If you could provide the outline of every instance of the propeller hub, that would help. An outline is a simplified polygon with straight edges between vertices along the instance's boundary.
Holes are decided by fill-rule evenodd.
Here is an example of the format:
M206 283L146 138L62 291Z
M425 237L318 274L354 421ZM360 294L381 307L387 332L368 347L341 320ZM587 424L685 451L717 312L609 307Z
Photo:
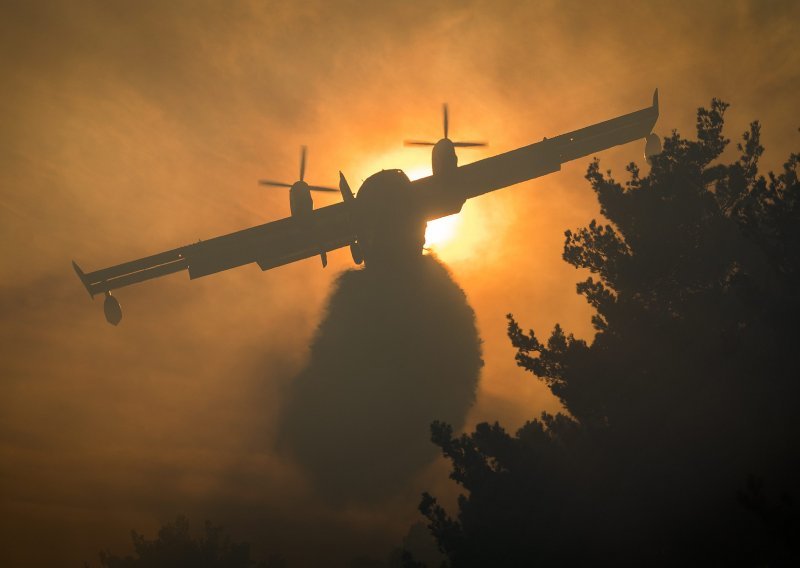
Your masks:
M487 146L486 142L476 142L454 141L449 138L449 117L447 104L443 104L443 137L437 143L416 140L410 141L404 141L407 146L433 146L432 157L432 169L434 174L448 171L457 167L457 157L455 153L455 148Z

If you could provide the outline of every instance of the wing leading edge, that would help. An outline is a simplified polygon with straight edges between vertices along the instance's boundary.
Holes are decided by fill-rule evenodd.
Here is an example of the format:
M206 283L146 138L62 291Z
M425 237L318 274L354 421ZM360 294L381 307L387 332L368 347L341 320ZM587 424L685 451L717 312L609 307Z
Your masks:
M84 273L74 261L73 267L91 296L187 269L190 280L255 262L263 271L350 245L357 237L351 217L357 199L313 210L313 232L297 218L290 217L88 273ZM424 209L427 221L458 212L466 200L501 188L559 171L563 163L618 145L645 138L651 131L659 115L657 89L650 107L508 152L461 166L452 172L419 179L412 182L415 197Z
M161 253L85 274L74 261L73 267L91 296L187 269L190 280L256 262L263 271L296 261L319 255L321 247L327 252L348 245L354 238L346 203L340 203L314 211L314 232L308 231L298 219L290 217L185 246Z
M532 144L524 147L458 167L454 172L443 176L429 176L412 182L429 214L428 220L459 212L466 200L492 191L559 171L562 164L612 147L645 138L652 130L659 116L658 92L656 88L651 106L634 112Z

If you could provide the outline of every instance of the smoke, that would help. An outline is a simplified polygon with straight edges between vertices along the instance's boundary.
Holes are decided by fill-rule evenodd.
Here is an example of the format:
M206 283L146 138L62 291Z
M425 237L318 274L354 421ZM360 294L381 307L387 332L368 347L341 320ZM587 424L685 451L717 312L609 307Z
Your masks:
M298 146L310 146L308 178L329 185L343 169L353 185L382 168L413 169L429 165L429 153L401 147L404 138L441 135L441 102L449 102L454 136L490 140L489 148L459 155L463 164L642 107L657 85L663 98L657 133L693 131L695 109L715 95L731 102L729 133L742 132L753 117L763 120L764 169L777 167L795 145L800 50L795 49L798 2L597 3L589 10L580 2L455 1L424 3L303 2L163 2L111 3L60 0L46 3L6 2L0 24L0 65L5 87L0 98L0 237L3 243L0 292L1 462L4 469L0 530L4 566L79 564L104 548L124 550L131 527L150 534L180 511L216 522L242 518L231 535L264 529L267 551L284 542L287 556L315 552L305 565L333 565L334 554L370 553L377 542L397 543L408 525L400 506L381 505L380 513L336 517L307 495L293 468L262 448L274 443L275 412L283 408L281 445L320 482L323 475L305 461L293 412L325 402L322 387L301 399L301 385L323 377L299 374L333 271L350 261L346 251L331 253L329 270L320 271L318 258L265 273L252 266L189 282L181 274L119 291L125 320L114 330L103 321L101 298L91 303L68 263L73 259L91 270L284 217L289 211L285 192L267 192L255 183L262 176L296 176ZM559 406L546 389L515 366L502 315L510 311L536 329L550 329L555 321L589 339L591 311L573 289L582 276L561 259L564 232L598 215L595 197L583 178L588 158L545 178L466 203L455 254L442 247L439 254L469 295L484 341L481 385L467 422L496 419L509 426ZM454 402L430 390L458 373L450 369L429 381L409 372L400 383L419 386L414 404ZM359 398L318 414L339 419L367 397L366 385L329 376L324 383ZM351 437L332 446L331 469L344 462L358 438L329 418L319 439L333 439L334 427ZM642 151L636 144L601 153L602 165L618 172ZM289 404L281 399L280 379L296 376ZM353 334L342 341L354 352L366 352ZM388 428L388 416L379 416L368 428ZM416 440L428 449L427 422ZM336 200L334 195L314 200L318 208ZM382 450L370 444L364 455L380 456ZM444 490L427 480L425 486L439 496ZM397 303L386 285L384 299Z
M330 501L373 501L397 492L415 472L434 458L437 450L429 441L429 424L438 418L460 427L473 401L482 363L480 342L473 313L464 294L441 263L432 256L423 256L400 266L347 271L339 278L323 319L312 342L309 363L292 381L278 429L278 447L293 456L308 472L320 492Z

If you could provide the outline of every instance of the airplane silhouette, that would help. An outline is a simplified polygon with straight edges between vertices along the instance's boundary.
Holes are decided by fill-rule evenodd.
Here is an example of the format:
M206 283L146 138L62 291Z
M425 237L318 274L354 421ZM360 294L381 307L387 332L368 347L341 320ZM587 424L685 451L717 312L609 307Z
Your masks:
M559 171L562 164L611 147L646 138L646 157L661 151L659 138L651 132L659 113L657 88L650 107L458 167L454 147L481 143L456 143L448 139L448 109L444 108L444 138L433 145L432 162L434 174L411 182L401 170L383 170L367 178L355 196L341 171L339 188L343 202L313 210L308 185L304 182L305 150L301 154L300 180L293 185L263 180L269 185L289 187L293 216L85 274L73 260L73 267L91 297L101 293L105 295L104 311L108 322L116 326L122 318L121 308L111 290L185 270L193 279L252 263L266 270L318 255L324 259L327 252L349 246L355 264L392 266L421 253L424 242L425 224L429 221L459 212L467 200L495 190ZM429 145L427 141L411 143Z

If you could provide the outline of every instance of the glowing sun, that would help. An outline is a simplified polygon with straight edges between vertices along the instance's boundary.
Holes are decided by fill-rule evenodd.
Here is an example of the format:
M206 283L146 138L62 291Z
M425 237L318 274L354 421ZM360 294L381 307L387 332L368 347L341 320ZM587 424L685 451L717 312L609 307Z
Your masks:
M459 224L459 214L454 214L431 221L427 223L425 235L425 247L433 247L444 244L451 240L455 235Z

